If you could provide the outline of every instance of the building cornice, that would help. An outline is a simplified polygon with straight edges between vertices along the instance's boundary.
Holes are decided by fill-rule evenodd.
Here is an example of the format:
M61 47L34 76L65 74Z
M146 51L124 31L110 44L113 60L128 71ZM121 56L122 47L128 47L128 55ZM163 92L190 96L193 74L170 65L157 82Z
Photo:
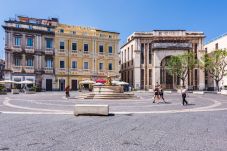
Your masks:
M38 34L42 33L41 34L53 35L56 33L54 31L50 31L38 30L34 29L20 28L6 26L2 25L2 27L6 30L11 30L21 32L36 33L40 33Z

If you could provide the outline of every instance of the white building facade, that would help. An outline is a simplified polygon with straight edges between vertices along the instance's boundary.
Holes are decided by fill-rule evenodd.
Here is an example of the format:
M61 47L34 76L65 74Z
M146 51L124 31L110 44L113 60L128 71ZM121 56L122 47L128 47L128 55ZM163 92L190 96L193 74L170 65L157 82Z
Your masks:
M220 49L224 50L227 49L227 34L225 34L217 38L216 39L209 42L205 45L204 44L204 48L206 52L207 53L209 53L207 54L214 52L216 50ZM206 89L209 90L215 90L216 86L216 84L214 80L210 77L208 73L206 73L206 78L205 76L206 80L205 81L206 85ZM222 89L225 86L227 86L227 76L224 76L222 80L219 83L219 85Z
M201 59L205 52L203 49L203 42L205 36L203 32L193 32L182 30L155 30L151 32L135 32L128 37L127 42L121 48L120 56L121 60L121 69L120 71L122 80L128 82L133 88L138 89L153 89L157 83L161 84L165 89L176 89L181 83L180 79L175 76L170 75L165 69L166 64L166 60L171 56L185 53L186 52L193 51L196 55L196 59ZM204 71L198 68L194 68L192 72L190 72L186 80L186 85L192 89L198 89L203 90L205 87L205 80Z

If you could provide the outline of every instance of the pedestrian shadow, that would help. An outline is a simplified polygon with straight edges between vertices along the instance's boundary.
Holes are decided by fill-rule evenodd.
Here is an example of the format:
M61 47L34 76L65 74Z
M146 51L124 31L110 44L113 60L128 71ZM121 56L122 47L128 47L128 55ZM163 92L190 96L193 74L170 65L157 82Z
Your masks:
M159 102L156 104L171 104L171 102Z
M196 104L190 103L188 103L187 106L192 106Z

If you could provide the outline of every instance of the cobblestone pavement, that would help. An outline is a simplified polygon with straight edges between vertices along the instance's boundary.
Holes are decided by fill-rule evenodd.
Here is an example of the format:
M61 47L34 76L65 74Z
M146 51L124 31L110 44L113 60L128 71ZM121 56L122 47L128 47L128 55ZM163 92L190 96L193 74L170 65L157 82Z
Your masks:
M79 94L75 92L71 93L73 99L64 99L64 92L45 92L36 94L2 95L0 97L0 150L43 150L41 151L50 150L80 150L89 151L98 150L109 151L122 150L126 151L151 150L162 150L160 151L175 150L179 151L188 150L192 150L227 151L227 96L223 96L218 94L209 94L201 95L190 94L188 100L190 105L182 107L180 94L174 93L165 95L168 104L161 103L157 104L152 103L152 93L144 92L136 92L137 98L129 100L85 100L75 99ZM72 113L74 105L82 103L103 104L109 104L110 112L115 115L106 117L86 116L75 117Z

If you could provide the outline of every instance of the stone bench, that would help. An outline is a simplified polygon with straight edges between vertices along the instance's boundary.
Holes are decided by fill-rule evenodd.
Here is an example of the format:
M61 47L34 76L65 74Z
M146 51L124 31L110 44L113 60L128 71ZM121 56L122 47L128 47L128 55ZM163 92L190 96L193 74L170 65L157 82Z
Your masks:
M193 91L193 94L199 94L203 95L204 93L204 91Z
M74 115L76 116L81 115L105 115L105 116L109 115L109 105L101 105L85 104L77 104L79 105L75 105L74 111Z

